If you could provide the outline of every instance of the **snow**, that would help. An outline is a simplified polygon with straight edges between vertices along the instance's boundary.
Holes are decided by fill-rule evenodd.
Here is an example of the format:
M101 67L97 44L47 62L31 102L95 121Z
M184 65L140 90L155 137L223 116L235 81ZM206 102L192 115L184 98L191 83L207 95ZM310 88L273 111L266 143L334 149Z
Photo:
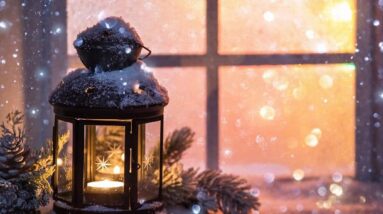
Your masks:
M143 62L139 61L134 64L124 69L108 72L91 72L84 68L76 70L68 74L52 93L50 97L50 103L53 105L72 107L97 108L111 108L124 110L134 107L145 107L158 105L163 106L167 105L169 101L167 91L164 87L160 86L153 74L142 69Z
M98 213L103 213L107 212L109 213L114 212L118 213L125 210L117 208L106 207L101 205L89 205L91 206L87 206L81 209L83 211L90 211ZM164 213L161 211L163 206L161 202L152 202L150 203L146 203L141 207L137 210L144 210L149 209L158 210L156 213ZM72 207L66 203L61 201L55 201L56 205L65 209L73 209L73 207Z

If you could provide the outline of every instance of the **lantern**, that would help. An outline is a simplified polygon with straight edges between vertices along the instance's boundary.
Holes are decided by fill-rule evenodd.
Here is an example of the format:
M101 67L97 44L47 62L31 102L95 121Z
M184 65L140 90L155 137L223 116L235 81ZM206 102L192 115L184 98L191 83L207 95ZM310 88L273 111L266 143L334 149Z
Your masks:
M55 118L53 133L54 161L56 165L56 170L52 181L55 201L54 208L56 213L152 213L162 208L161 198L162 176L163 111L168 102L167 90L160 85L151 72L147 71L144 63L137 59L126 67L120 67L116 70L97 72L93 69L93 65L88 65L88 69L78 69L68 74L52 93L50 101L54 108ZM117 30L111 27L94 32L116 37L115 32L122 33L121 24L116 24ZM113 61L125 58L122 56L114 57L110 55L109 60L103 58L103 65L123 65ZM117 52L112 54L132 54L127 52L121 53ZM92 43L84 40L90 48ZM102 22L95 25L102 27ZM120 23L124 21L120 19L116 20ZM108 48L114 44L106 44Z

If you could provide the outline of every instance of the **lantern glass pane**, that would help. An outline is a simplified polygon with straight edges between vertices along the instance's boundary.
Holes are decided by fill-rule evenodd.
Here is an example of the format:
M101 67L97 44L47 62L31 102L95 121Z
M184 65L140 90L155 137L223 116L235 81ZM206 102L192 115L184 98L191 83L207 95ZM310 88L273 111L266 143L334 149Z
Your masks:
M73 147L73 127L72 123L67 122L58 120L58 134L59 138L57 152L57 169L56 167L57 173L57 187L58 193L57 197L58 197L64 200L71 201L72 195L71 196L72 188L72 173L73 167L72 165L73 155L72 151Z
M84 170L85 186L85 198L87 203L92 202L100 203L109 205L123 204L122 198L116 196L122 196L124 189L124 168L125 158L124 154L125 142L125 126L120 126L87 125L85 128L85 165ZM103 195L108 193L111 197L104 198L106 197L99 198L99 195Z
M138 200L140 204L148 200L155 199L159 196L159 180L160 158L159 148L160 142L161 123L158 121L139 125L139 134L138 157L138 161L140 165L138 172L138 178L139 182L138 189Z

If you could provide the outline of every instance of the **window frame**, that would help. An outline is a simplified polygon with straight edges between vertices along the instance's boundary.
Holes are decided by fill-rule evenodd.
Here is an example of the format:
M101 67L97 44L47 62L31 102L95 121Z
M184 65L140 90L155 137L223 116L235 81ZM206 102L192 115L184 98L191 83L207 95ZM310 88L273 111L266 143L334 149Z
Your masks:
M219 169L219 153L220 149L219 142L219 77L218 70L220 66L263 65L319 64L355 63L356 67L356 92L355 105L356 109L355 140L355 173L357 179L367 181L383 180L383 145L377 143L383 141L383 131L373 128L372 124L379 120L373 117L373 111L383 115L383 102L376 101L374 97L379 89L383 89L383 81L376 78L378 69L383 67L383 61L377 58L383 59L383 54L377 48L379 42L377 38L383 38L381 26L374 27L371 20L379 19L383 24L383 14L377 1L356 0L357 20L356 26L357 48L355 53L333 53L283 54L218 54L219 0L208 0L206 8L206 53L199 55L182 54L178 55L153 55L144 61L151 67L179 67L202 66L207 69L207 87L206 108L207 112L206 125L207 140L206 147L207 168L214 169ZM72 67L82 66L77 56L69 55L68 64ZM371 60L364 60L366 56ZM65 11L65 7L60 10Z

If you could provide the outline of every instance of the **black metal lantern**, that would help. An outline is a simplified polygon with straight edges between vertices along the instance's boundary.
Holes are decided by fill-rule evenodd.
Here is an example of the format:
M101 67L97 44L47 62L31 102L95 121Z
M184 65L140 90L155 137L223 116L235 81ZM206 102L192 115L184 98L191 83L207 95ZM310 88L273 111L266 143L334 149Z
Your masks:
M152 213L162 208L161 198L162 176L163 111L168 102L167 90L159 85L152 73L147 71L144 63L138 60L130 66L117 70L105 72L96 72L86 69L79 69L67 75L51 95L50 102L54 106L55 120L53 134L54 160L57 167L53 180L54 197L55 201L54 208L57 213ZM59 137L65 135L68 139L68 143L63 144Z

